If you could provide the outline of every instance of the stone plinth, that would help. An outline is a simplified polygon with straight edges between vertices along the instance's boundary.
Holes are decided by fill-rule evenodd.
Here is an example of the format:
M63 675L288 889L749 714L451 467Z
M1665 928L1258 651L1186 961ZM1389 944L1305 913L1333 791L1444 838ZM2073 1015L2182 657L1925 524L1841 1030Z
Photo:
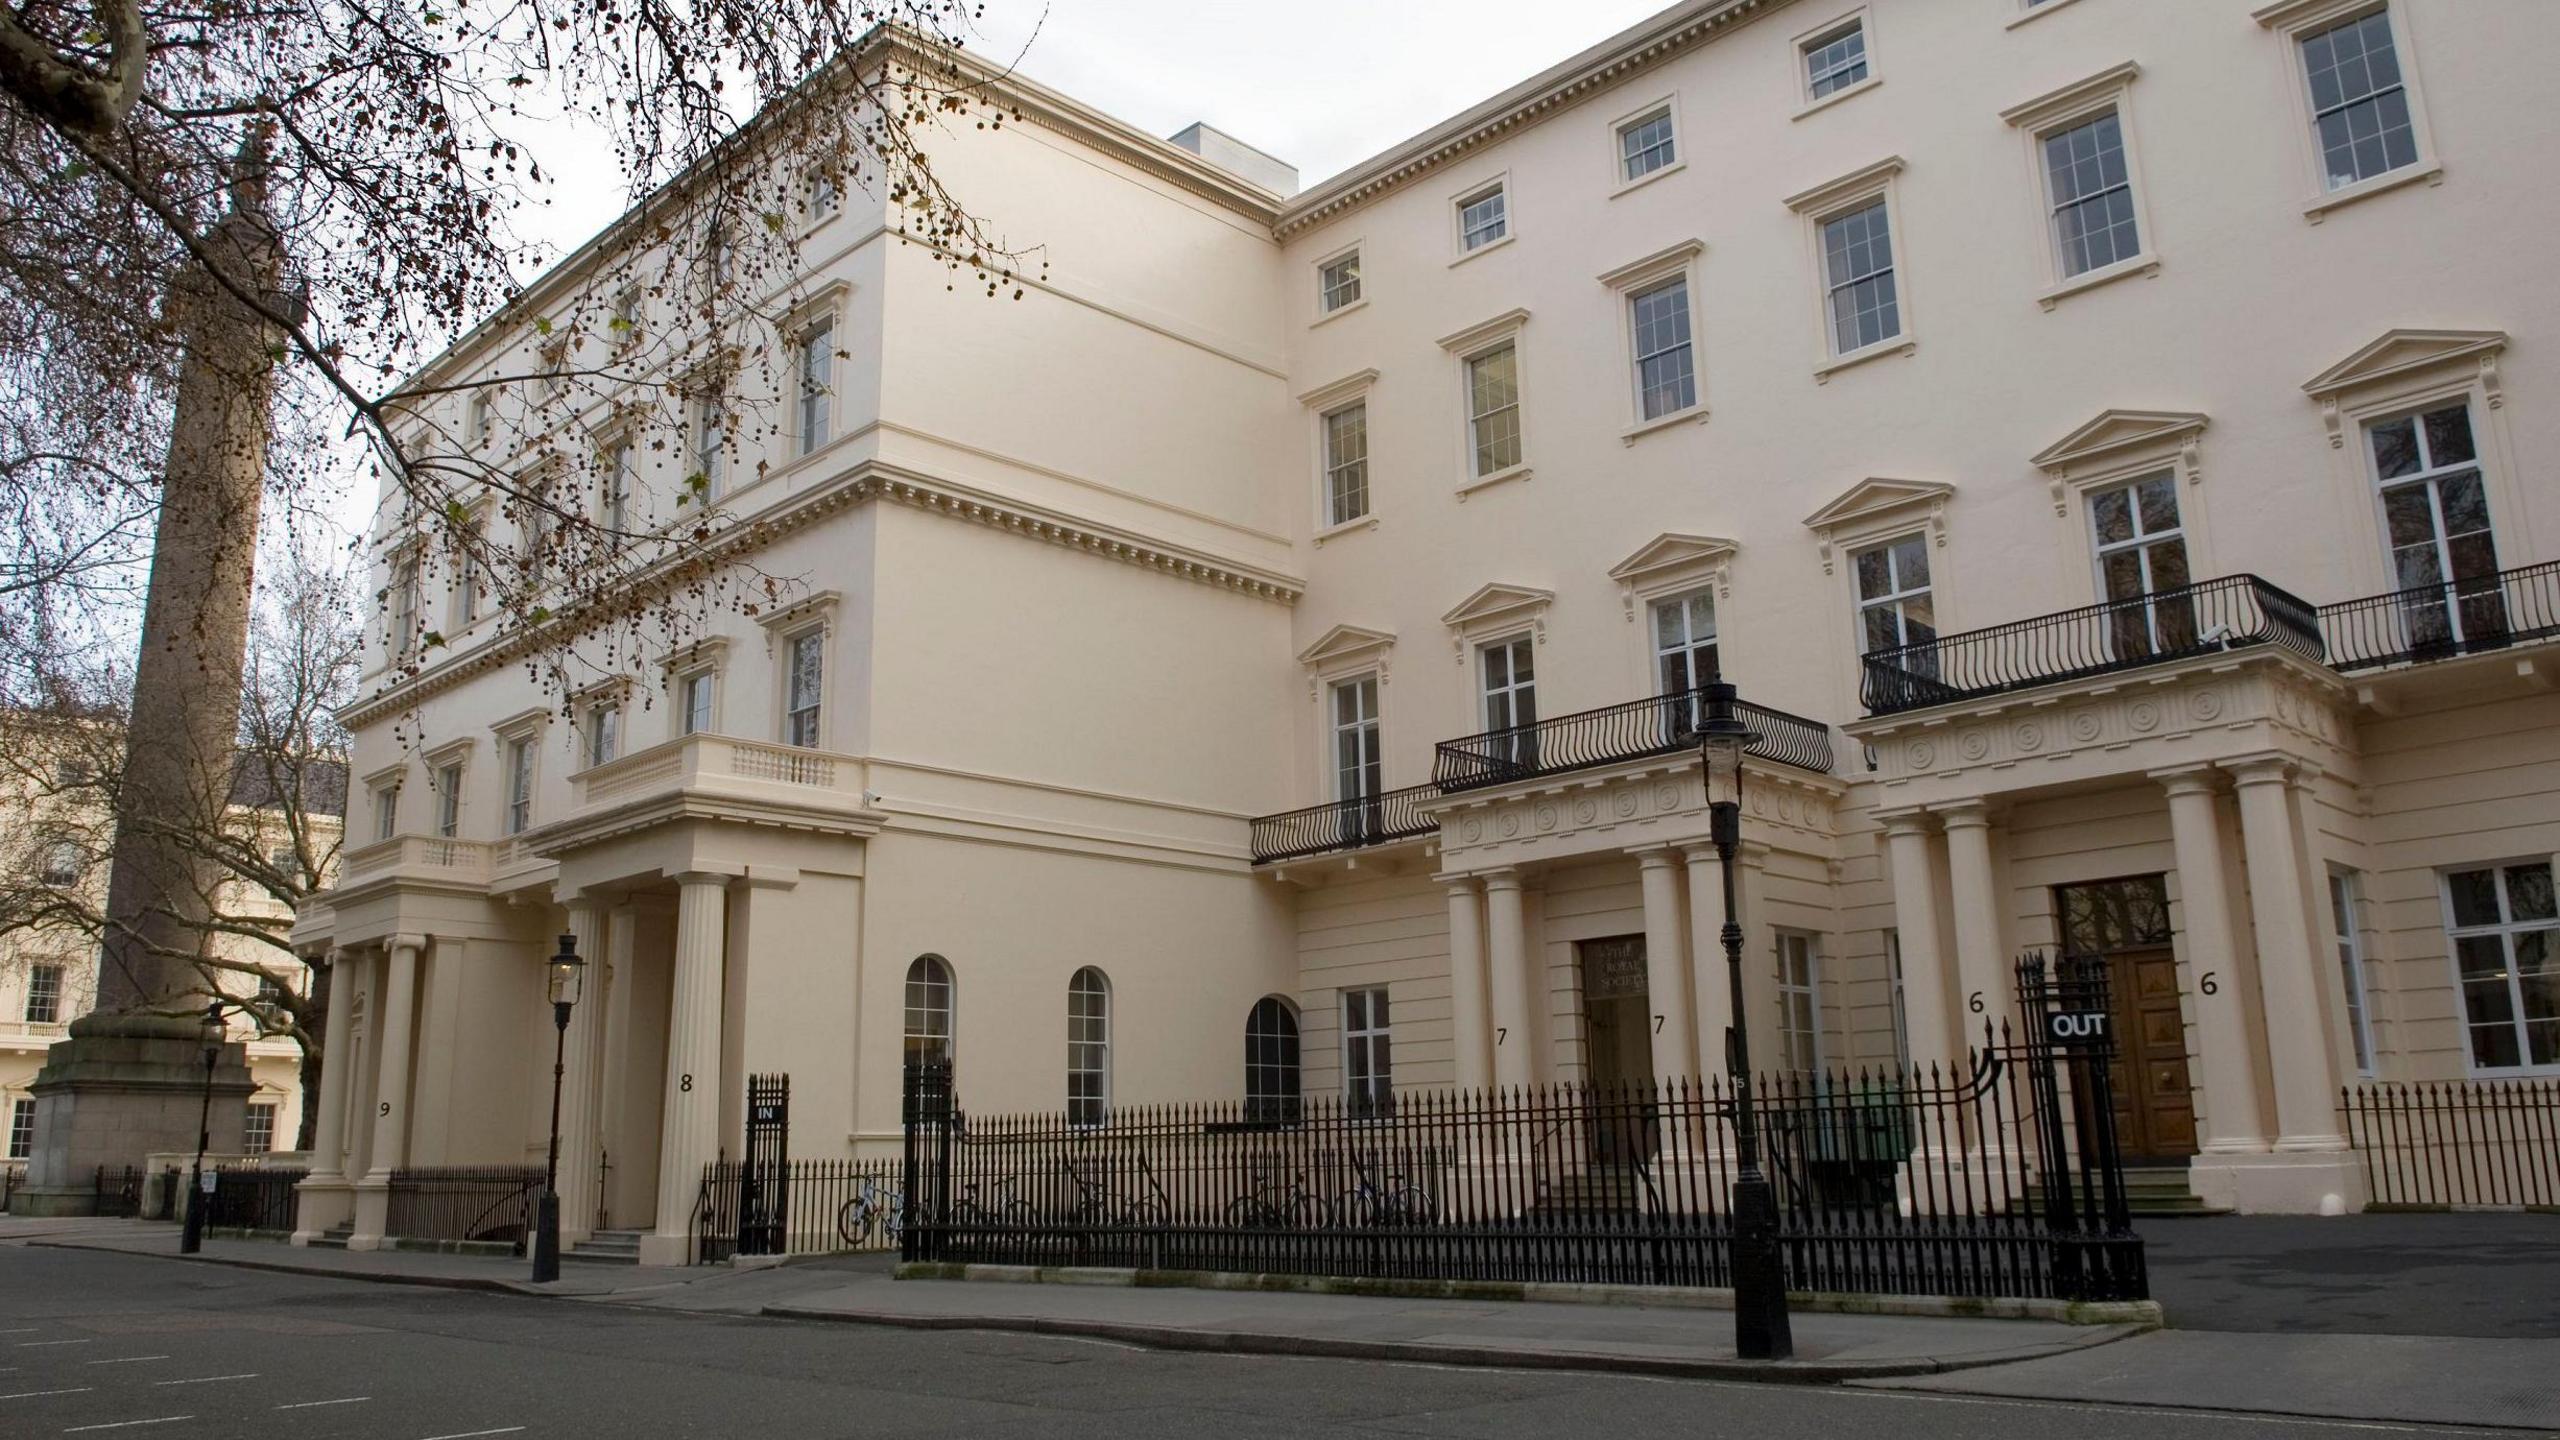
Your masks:
M77 1215L94 1213L96 1170L138 1166L154 1152L195 1152L200 1130L236 1141L244 1126L246 1105L255 1088L242 1043L226 1042L212 1073L210 1119L204 1120L207 1083L200 1022L192 1017L93 1014L73 1021L68 1039L49 1048L45 1065L30 1087L36 1102L34 1135L26 1186L11 1197L13 1213L25 1215Z

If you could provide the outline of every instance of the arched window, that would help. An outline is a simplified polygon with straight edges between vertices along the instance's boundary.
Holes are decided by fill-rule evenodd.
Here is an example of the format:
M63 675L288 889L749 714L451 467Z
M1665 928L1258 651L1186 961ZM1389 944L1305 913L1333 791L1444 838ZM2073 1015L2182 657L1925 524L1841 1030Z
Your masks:
M1254 1122L1294 1121L1299 1118L1301 1097L1300 1036L1298 1017L1292 1005L1278 996L1266 996L1250 1009L1245 1034L1246 1119Z
M1078 1125L1100 1125L1108 1120L1111 1085L1110 1058L1110 992L1108 980L1098 968L1084 967L1074 973L1068 989L1068 1121Z
M938 955L924 954L912 962L906 975L904 1005L904 1059L909 1066L929 1061L949 1064L953 1056L953 1018L954 984L950 965Z

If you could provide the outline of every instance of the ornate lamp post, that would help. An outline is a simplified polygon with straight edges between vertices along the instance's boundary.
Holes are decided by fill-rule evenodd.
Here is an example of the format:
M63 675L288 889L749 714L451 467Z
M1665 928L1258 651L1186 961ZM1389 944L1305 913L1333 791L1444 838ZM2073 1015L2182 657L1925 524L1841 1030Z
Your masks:
M224 1047L223 1002L218 998L208 1004L204 1026L202 1046L204 1074L198 1139L183 1220L180 1254L200 1253L205 1222L204 1156L209 1146L209 1117L211 1093L216 1070Z
M539 1201L533 1249L532 1280L537 1283L556 1281L560 1274L560 1220L557 1184L560 1103L565 1067L565 1036L572 1010L580 995L584 963L576 951L574 934L561 934L560 947L549 963L549 992L555 1023L555 1065L545 1186Z
M1735 860L1739 842L1744 750L1762 738L1737 715L1735 686L1717 681L1703 688L1706 712L1698 731L1709 794L1711 837L1719 858L1726 918L1720 935L1727 962L1733 1023L1726 1036L1727 1067L1734 1105L1739 1170L1732 1194L1732 1268L1737 1351L1745 1359L1782 1359L1793 1355L1774 1192L1761 1167L1757 1118L1751 1083L1742 962L1743 936L1736 893Z

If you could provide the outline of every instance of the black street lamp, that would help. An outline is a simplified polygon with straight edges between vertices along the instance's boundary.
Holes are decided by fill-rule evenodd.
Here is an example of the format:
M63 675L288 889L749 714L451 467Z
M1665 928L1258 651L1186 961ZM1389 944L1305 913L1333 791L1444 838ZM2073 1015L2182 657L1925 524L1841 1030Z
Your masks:
M202 1037L204 1068L204 1077L200 1109L199 1138L191 1174L183 1220L180 1254L200 1253L205 1222L204 1156L209 1146L209 1111L214 1078L225 1043L222 1001L218 998L208 1004Z
M556 1281L560 1274L560 1219L557 1186L560 1104L565 1066L565 1036L573 1007L579 998L584 963L577 953L574 933L561 934L559 950L549 963L549 993L555 1021L555 1066L545 1187L539 1201L533 1252L532 1280L537 1283Z
M1703 687L1706 711L1698 732L1708 787L1711 837L1719 858L1726 918L1720 935L1728 966L1732 1023L1726 1034L1726 1053L1737 1135L1738 1172L1732 1195L1731 1269L1733 1280L1737 1354L1744 1359L1786 1359L1793 1354L1774 1192L1761 1167L1757 1118L1751 1083L1742 962L1743 933L1738 910L1734 863L1739 844L1743 763L1745 748L1761 739L1735 712L1736 687L1719 681Z

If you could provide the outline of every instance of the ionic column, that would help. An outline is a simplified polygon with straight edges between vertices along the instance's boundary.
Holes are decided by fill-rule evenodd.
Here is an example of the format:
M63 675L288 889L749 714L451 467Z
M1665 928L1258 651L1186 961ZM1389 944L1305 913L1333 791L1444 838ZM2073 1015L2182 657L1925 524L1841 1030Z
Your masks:
M1695 845L1685 849L1690 921L1689 931L1692 992L1695 1000L1697 1073L1704 1077L1728 1074L1727 1033L1734 1020L1727 961L1720 936L1726 917L1719 858L1713 845Z
M1966 801L1939 810L1947 841L1960 1012L1959 1016L1968 1033L1979 1022L1971 1008L1972 997L1979 995L1985 1007L1982 1015L1995 1024L2010 1013L2009 959L2002 946L1999 919L2001 903L1991 856L1987 807L1980 801Z
M410 1083L410 1071L418 960L424 941L418 936L400 935L390 942L385 975L378 999L378 1025L376 1102L367 1173L359 1183L349 1250L378 1250L386 1236L390 1174L405 1163Z
M575 897L566 902L567 926L586 967L580 1002L572 1008L563 1047L558 1188L562 1243L565 1248L593 1233L597 1211L599 1116L596 1076L606 990L602 918L592 901Z
M1481 1089L1491 1083L1493 1072L1487 1002L1486 943L1482 898L1475 878L1460 877L1445 881L1449 908L1450 983L1455 1085L1463 1089Z
M727 877L691 872L675 876L679 891L658 1180L658 1202L654 1233L643 1242L643 1264L676 1265L689 1263L694 1214L705 1164L714 1158L718 1141Z
M356 987L343 951L331 949L327 962L330 990L323 1038L321 1083L310 1172L305 1183L340 1184L345 1180L346 1120L352 1049L352 1006Z
M2287 795L2289 762L2271 757L2234 766L2262 997L2267 1017L2279 1152L2337 1151L2346 1144L2336 1125L2336 1083L2334 1057L2321 999L2322 968L2308 925L2299 836Z
M1695 1076L1697 1052L1694 1009L1681 908L1682 869L1679 854L1665 848L1638 853L1642 896L1650 1008L1659 1019L1651 1034L1652 1070L1657 1083Z
M2215 772L2208 766L2153 773L2167 792L2175 861L2180 883L2186 960L2197 985L2190 997L2194 1007L2205 1110L2200 1150L2207 1154L2261 1153L2267 1149L2262 1122L2262 1089L2236 963L2235 934L2215 800ZM2208 994L2202 982L2208 974L2220 977Z
M1925 815L1910 813L1887 818L1885 825L1903 982L1902 999L1911 1066L1952 1070L1954 1057L1962 1053L1971 1036L1961 1034L1948 1006L1946 975L1939 950L1940 918Z
M1535 1080L1534 1033L1531 1023L1526 927L1521 878L1516 870L1499 870L1484 877L1489 956L1491 1015L1496 1030L1493 1058L1494 1079L1503 1086L1525 1086Z

